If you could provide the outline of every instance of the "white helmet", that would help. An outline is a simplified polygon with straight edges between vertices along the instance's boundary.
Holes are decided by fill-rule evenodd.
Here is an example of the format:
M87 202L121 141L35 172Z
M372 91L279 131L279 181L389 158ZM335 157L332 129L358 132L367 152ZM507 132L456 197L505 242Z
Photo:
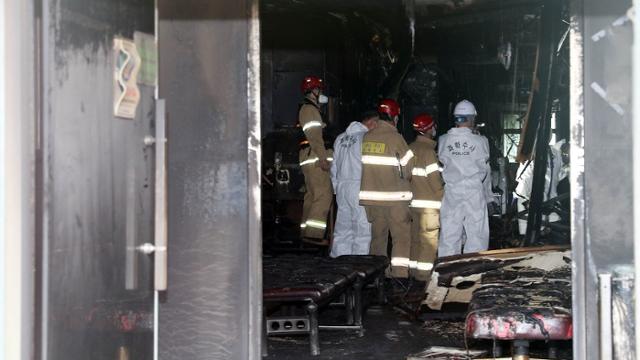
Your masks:
M455 116L477 116L477 112L475 106L470 101L466 100L463 100L456 104L453 114Z

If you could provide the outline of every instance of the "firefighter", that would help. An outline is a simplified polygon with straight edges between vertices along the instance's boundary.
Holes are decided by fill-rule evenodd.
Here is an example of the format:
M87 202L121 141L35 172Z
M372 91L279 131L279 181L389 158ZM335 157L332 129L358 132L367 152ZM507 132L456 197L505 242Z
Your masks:
M332 152L326 148L323 136L323 129L326 125L323 121L320 109L321 104L326 104L329 100L323 93L324 85L322 79L314 76L309 76L304 78L301 86L301 90L305 97L299 109L299 125L302 129L306 139L301 146L299 157L300 164L305 180L306 192L304 198L303 213L301 225L301 231L302 237L314 243L324 243L327 225L327 217L333 198L333 191L329 174Z
M396 100L386 99L379 104L378 109L380 120L378 126L364 136L362 150L362 160L363 168L360 193L360 204L365 206L368 219L372 224L372 240L370 248L370 254L387 256L387 246L389 230L392 237L391 266L391 276L395 278L404 279L408 278L411 234L411 214L409 208L409 204L412 198L410 182L414 159L414 155L403 138L398 132L396 128L400 112L400 108Z
M359 195L362 171L361 151L363 138L366 133L377 126L378 120L378 112L370 111L363 114L360 121L355 121L350 124L344 133L339 135L334 144L334 160L331 166L331 178L335 191L338 208L332 246L330 254L333 257L344 255L368 255L371 241L371 226L367 218L365 210L359 203Z
M412 234L410 258L410 268L412 277L421 282L426 282L429 278L437 254L438 238L440 226L439 211L443 194L443 185L435 149L436 145L435 137L436 127L432 117L427 114L422 114L415 117L413 123L414 130L418 133L416 140L409 146L415 157L415 163L412 171L411 186L413 197L410 205L412 216Z
M490 193L491 170L489 163L489 147L487 138L474 132L474 124L477 113L474 104L464 99L456 105L453 113L456 127L451 129L439 138L438 157L443 166L443 177L445 184L444 194L440 214L441 226L438 257L488 250L489 238L488 213L488 204L494 200ZM462 252L463 238L466 234L466 241Z

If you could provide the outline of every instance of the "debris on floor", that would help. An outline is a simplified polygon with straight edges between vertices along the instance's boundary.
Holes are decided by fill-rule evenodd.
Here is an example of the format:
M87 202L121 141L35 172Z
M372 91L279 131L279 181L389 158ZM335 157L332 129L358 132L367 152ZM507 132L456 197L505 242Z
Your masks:
M465 344L465 325L464 321L455 321L433 320L425 322L422 328L429 336L429 338L439 338L441 345L453 346L457 344Z
M335 359L364 360L382 359L395 360L404 360L411 354L418 353L429 346L464 347L464 322L431 321L427 323L407 321L394 310L391 305L368 308L364 319L365 325L364 337L360 337L354 332L320 331L320 342L323 350L319 356L310 355L308 347L304 346L309 342L308 337L295 335L282 337L274 337L268 342L269 356L264 360L331 360ZM322 314L321 320L329 322L332 318L341 316L339 311L331 309Z
M483 356L487 356L488 352L484 350L470 350L462 348L434 346L428 348L421 352L416 354L410 355L405 360L422 360L426 359L433 360L458 360L475 359Z
M555 358L570 359L571 342L567 340L570 328L562 315L570 315L570 251L564 247L533 249L500 250L473 256L467 255L448 260L437 266L432 286L445 292L441 299L441 305L447 304L441 311L429 309L417 316L415 299L418 294L409 283L404 293L396 294L387 290L388 305L367 306L364 318L364 331L361 337L355 332L320 331L320 340L323 350L319 357L311 356L305 344L309 338L289 336L282 340L269 342L269 358L278 360L333 359L367 360L376 359L439 359L443 360L492 358L511 352L513 336L524 336L524 340L562 340L554 342L532 341L530 354L544 357L551 352L564 354ZM333 318L340 318L340 313L330 309L321 314L321 323L333 323ZM458 299L468 297L467 303L456 301L450 303L448 297L453 291ZM514 316L521 310L531 310L529 317ZM513 331L492 333L490 338L485 334L497 328ZM366 295L373 300L378 294L372 290Z

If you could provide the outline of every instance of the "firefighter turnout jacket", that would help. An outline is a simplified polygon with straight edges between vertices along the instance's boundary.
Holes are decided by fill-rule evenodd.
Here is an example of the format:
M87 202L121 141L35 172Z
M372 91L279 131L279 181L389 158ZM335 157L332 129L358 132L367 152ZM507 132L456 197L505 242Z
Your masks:
M436 155L436 141L432 140L425 136L418 136L415 141L409 146L415 157L415 162L412 171L411 188L413 196L410 206L417 209L440 209L442 199L444 191L442 178L439 169L438 159Z
M318 105L308 98L305 98L304 102L300 108L299 113L299 124L303 131L314 156L307 160L310 162L317 162L320 160L329 160L329 155L324 143L323 134L323 129L326 125L323 121Z
M412 198L410 181L414 164L414 155L392 122L380 121L379 126L369 132L364 136L362 148L362 162L363 170L359 197L361 205L370 206L385 206L408 205Z

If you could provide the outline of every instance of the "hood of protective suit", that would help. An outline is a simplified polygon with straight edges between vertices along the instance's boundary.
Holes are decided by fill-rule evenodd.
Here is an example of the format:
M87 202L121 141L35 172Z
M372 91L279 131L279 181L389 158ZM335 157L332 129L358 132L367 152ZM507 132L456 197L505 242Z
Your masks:
M334 144L334 161L332 162L331 171L332 182L335 189L340 182L345 181L355 181L359 182L361 178L362 166L361 156L362 142L363 137L368 131L367 127L359 122L352 122L344 133L340 134L337 138Z
M368 128L360 122L354 121L353 123L352 121L346 130L346 134L353 135L359 133L367 132Z

